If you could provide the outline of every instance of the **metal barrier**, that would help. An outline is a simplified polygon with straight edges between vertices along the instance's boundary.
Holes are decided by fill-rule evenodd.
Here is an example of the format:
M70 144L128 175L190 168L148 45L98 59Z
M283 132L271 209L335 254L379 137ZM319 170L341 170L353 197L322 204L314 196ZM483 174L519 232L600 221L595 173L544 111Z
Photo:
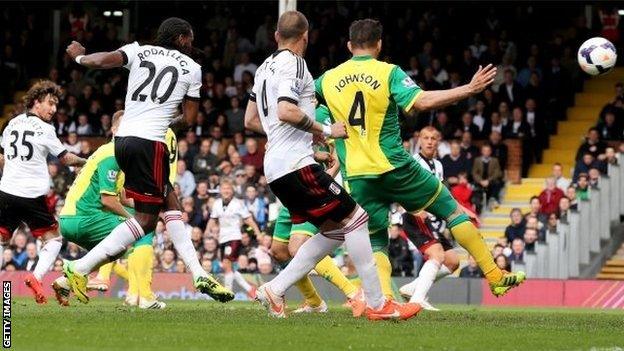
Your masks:
M611 226L620 223L620 216L624 216L624 166L620 166L624 160L624 153L618 153L618 164L608 164L608 174L600 177L597 186L590 186L589 193L589 200L577 200L577 210L570 210L566 220L558 221L557 232L547 232L545 242L536 242L534 252L525 252L525 261L512 264L512 270L524 270L530 278L551 278L566 279L570 277L578 277L580 273L580 266L590 264L591 253L599 253L601 249L601 241L611 240Z

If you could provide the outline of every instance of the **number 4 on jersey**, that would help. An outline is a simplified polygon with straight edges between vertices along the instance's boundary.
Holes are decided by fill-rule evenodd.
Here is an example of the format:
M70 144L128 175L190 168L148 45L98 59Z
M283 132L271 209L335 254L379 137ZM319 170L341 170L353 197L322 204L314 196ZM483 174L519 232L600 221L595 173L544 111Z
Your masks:
M348 121L351 126L361 126L361 134L365 134L366 127L365 124L365 108L364 99L362 91L358 91L355 95L354 101L349 114Z

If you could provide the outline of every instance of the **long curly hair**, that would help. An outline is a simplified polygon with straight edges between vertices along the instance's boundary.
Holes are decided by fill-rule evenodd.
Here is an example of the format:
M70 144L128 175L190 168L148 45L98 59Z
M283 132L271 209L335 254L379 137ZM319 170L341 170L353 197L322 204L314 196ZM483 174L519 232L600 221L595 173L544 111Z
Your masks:
M40 80L33 85L27 92L23 98L24 104L27 109L31 109L34 105L36 101L42 102L46 96L50 95L54 97L59 100L62 94L60 86L49 80Z

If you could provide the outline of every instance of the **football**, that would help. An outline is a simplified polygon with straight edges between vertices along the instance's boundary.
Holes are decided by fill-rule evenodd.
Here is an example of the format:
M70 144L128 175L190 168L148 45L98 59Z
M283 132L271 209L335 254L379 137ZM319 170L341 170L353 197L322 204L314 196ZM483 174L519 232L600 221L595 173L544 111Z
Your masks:
M577 55L579 64L582 70L591 75L595 76L605 74L607 73L615 66L617 58L616 47L608 40L601 37L595 37L585 41L580 47Z

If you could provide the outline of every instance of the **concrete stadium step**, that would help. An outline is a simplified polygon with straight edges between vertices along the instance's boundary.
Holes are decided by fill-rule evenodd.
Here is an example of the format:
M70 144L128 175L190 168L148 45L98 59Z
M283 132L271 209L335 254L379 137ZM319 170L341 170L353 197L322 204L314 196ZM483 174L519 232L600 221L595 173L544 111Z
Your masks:
M577 106L575 107L568 108L567 113L567 121L574 121L597 120L602 107L587 107Z
M600 280L624 280L624 274L610 273L599 273L596 278Z
M601 269L601 273L611 273L620 274L624 274L624 267L612 267L606 266Z
M504 229L500 230L495 230L483 229L485 230L480 230L480 232L483 238L498 239L504 237Z
M557 134L556 138L561 135L571 135L569 134L584 136L589 128L593 126L596 123L588 119L587 121L583 120L584 121L561 121L558 123Z
M515 206L507 206L505 203L497 208L491 211L491 213L496 214L505 215L509 216L509 215L511 211ZM528 201L527 201L525 206L521 207L519 207L523 213L526 213L530 211L530 207L528 207Z
M577 135L575 136L556 136L551 138L549 143L551 148L558 149L564 149L572 147L578 148L578 146L582 143L583 139L582 135Z
M624 259L610 259L612 260L608 260L605 265L607 266L616 267L624 267Z
M536 164L532 165L529 171L529 176L532 177L540 177L544 178L549 177L552 173L552 164ZM565 172L567 172L572 169L572 164L565 163L561 163L564 170L564 174L568 174Z
M596 92L583 92L575 94L575 106L592 107L598 107L602 108L606 103L610 102L613 98L613 94L608 93Z
M496 226L497 227L503 226L503 227L507 226L510 222L510 218L508 217L488 217L481 219L481 222L484 227Z
M574 164L574 159L577 149L548 149L543 152L542 158L542 163L551 165L557 162L561 163Z
M623 79L620 77L615 76L609 77L612 75L606 74L603 79L591 79L587 81L584 85L584 91L601 92L603 93L614 92L614 87L616 83Z
M544 178L530 178L526 177L528 178L522 178L521 182L523 183L521 184L536 184L543 185L544 183Z

